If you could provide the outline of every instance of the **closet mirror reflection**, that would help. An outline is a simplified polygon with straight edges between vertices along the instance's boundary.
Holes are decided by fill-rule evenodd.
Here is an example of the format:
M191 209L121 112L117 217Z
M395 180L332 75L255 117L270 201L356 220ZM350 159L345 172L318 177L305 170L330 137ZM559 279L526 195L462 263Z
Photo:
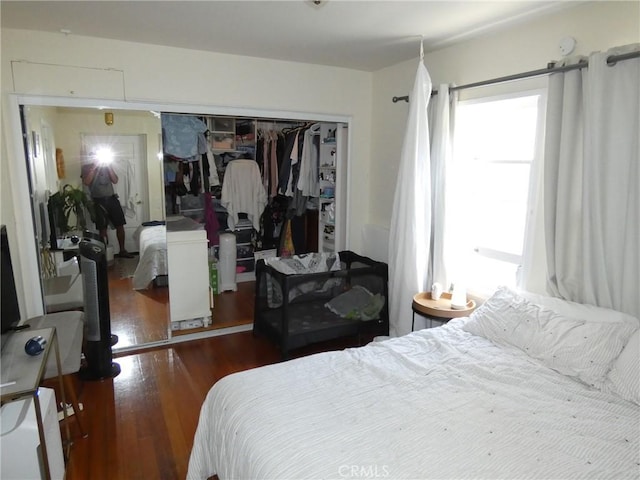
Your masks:
M229 296L216 293L241 290L253 296L254 284L240 285L255 280L256 259L321 251L334 251L344 246L344 224L336 219L343 219L347 143L347 126L343 123L285 119L271 119L259 116L200 115L185 113L162 113L162 119L168 269L171 334L179 335L196 331L247 326L253 321L253 312L230 311L221 305ZM141 234L141 265L145 257L144 238L154 227L147 227Z
M282 162L282 146L301 155L303 133L308 132L308 146L314 149L313 177L317 182L317 192L300 205L306 213L290 221L297 253L340 250L346 247L346 196L348 153L348 118L323 115L293 114L281 119L276 112L226 110L218 115L213 107L189 114L191 108L168 108L155 104L132 104L73 99L59 101L44 97L23 97L20 107L27 162L44 303L48 312L82 308L82 279L79 275L77 239L85 229L97 231L86 204L62 213L55 209L61 195L89 195L81 177L83 166L107 150L119 179L114 187L125 215L124 250L137 253L133 258L120 258L118 237L112 225L107 229L111 331L119 338L114 350L164 343L184 334L207 335L216 329L249 329L252 318L248 315L241 325L228 318L213 318L215 297L209 292L211 259L219 256L218 241L209 249L205 203L207 196L220 233L229 228L237 239L236 259L231 268L234 283L252 282L256 259L277 255L286 212L267 228L255 227L261 216L241 213L230 226L221 188L230 166L251 163L259 178L251 184L265 187L266 205L286 207L275 164ZM207 145L204 155L200 144L196 157L185 161L186 154L176 149L174 134L187 132ZM170 121L178 119L178 128L169 128ZM268 179L263 169L272 164ZM294 146L296 137L300 140L299 151ZM205 326L195 324L199 318Z
M83 288L79 270L77 238L81 237L85 229L96 231L91 206L91 196L81 177L82 170L100 154L108 157L119 179L113 190L118 196L125 216L124 237L127 252L139 252L138 241L142 223L165 220L160 114L151 111L85 107L24 105L21 108L27 155L27 168L32 196L34 219L44 302L47 312L83 308ZM111 225L107 228L111 325L112 331L119 339L115 349L168 340L168 292L166 287L154 287L138 290L132 289L132 279L140 257L119 258L119 245L115 229Z

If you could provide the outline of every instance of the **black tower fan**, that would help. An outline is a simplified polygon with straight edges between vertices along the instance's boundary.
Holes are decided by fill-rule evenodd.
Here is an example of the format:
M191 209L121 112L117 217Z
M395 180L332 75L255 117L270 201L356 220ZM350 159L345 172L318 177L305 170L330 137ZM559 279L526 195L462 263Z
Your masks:
M80 371L81 377L86 380L96 380L115 377L120 373L120 366L113 362L109 303L108 278L106 248L103 243L90 239L84 239L80 242L79 247L84 293L84 311L86 326L86 336L85 355L87 363Z

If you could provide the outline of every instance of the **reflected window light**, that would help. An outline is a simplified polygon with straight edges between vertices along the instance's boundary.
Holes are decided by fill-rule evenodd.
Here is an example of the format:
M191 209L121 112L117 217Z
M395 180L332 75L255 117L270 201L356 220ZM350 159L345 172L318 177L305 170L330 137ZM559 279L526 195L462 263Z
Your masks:
M99 164L103 165L107 165L111 164L114 158L113 152L110 148L106 147L102 147L97 150L95 157Z

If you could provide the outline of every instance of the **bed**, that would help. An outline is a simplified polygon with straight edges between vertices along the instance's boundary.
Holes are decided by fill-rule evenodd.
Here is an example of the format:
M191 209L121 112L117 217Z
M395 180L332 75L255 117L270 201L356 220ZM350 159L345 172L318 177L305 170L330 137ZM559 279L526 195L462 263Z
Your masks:
M147 289L153 280L161 276L165 276L168 274L167 261L166 225L153 225L151 226L141 226L134 236L138 237L139 253L139 260L132 280L133 288L137 290Z
M170 216L164 221L155 221L144 224L135 231L134 236L139 246L139 260L132 281L134 290L147 289L155 279L164 278L163 284L166 284L166 278L168 274L167 243L166 230L175 231L196 230L204 228L202 224L188 217L182 216Z
M501 289L470 317L455 319L443 326L339 352L328 352L229 375L214 384L203 404L191 454L187 479L205 479L215 474L221 479L430 478L637 479L640 475L639 321L633 317L603 309L563 302L559 305Z

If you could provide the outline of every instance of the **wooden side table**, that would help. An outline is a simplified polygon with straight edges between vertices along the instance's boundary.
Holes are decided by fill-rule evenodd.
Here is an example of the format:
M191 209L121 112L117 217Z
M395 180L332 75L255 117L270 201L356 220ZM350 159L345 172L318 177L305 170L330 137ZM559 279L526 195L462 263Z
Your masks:
M416 313L429 319L444 323L453 318L465 317L471 314L476 307L475 300L469 300L464 309L451 309L451 293L443 293L441 297L437 300L432 300L430 292L421 292L413 296L412 308L413 312L412 331L414 330L415 318Z

